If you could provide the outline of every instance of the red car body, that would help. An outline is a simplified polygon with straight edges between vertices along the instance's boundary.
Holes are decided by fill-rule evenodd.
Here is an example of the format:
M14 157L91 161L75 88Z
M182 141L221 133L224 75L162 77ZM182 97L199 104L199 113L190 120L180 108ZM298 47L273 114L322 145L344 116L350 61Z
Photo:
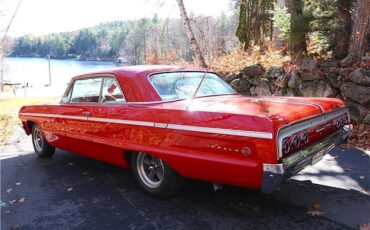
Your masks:
M206 71L199 68L182 68L170 66L138 66L123 68L80 76L73 78L71 84L77 79L101 76L111 76L117 79L127 102L123 104L81 103L61 103L43 105L25 106L21 108L19 115L27 134L31 134L32 124L38 124L45 139L50 145L122 167L130 167L126 153L145 151L163 160L183 177L203 180L221 184L227 184L259 189L268 192L273 191L286 178L292 175L307 165L313 164L337 144L346 140L351 132L351 127L348 112L343 101L333 98L254 97L248 97L237 94L197 97L191 100L187 99L167 101L163 101L148 79L150 75L154 73L184 71ZM297 144L293 138L302 138L301 143ZM288 146L285 142L292 141Z

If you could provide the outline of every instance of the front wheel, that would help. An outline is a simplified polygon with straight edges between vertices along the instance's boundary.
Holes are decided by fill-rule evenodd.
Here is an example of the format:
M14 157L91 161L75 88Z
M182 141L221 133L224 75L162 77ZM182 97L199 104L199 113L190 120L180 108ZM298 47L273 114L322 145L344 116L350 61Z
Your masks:
M143 152L139 152L131 157L131 168L134 176L139 185L147 192L152 195L158 197L169 197L176 194L182 186L184 180L182 176L180 175L164 162L161 159L149 154Z
M35 152L38 157L43 158L51 157L53 156L55 152L55 148L49 145L44 138L40 129L38 126L39 125L34 124L32 128L32 141Z

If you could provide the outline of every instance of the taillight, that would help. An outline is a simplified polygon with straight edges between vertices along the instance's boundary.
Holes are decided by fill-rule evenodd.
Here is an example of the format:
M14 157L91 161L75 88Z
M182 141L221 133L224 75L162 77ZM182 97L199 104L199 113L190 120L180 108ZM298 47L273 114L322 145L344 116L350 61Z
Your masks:
M307 144L309 140L308 136L308 132L306 131L302 131L302 133L301 131L299 135L299 139L301 143L302 144Z
M300 142L298 138L298 135L296 134L292 137L291 146L295 147L293 148L298 148L300 144Z
M289 153L290 149L290 137L288 137L284 139L282 143L282 153L285 154Z

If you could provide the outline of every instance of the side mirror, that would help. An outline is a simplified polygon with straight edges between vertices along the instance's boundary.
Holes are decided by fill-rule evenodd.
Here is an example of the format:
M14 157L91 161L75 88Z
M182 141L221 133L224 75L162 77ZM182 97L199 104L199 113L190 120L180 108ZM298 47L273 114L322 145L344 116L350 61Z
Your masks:
M63 96L61 100L62 103L68 103L69 101L69 97L67 96Z

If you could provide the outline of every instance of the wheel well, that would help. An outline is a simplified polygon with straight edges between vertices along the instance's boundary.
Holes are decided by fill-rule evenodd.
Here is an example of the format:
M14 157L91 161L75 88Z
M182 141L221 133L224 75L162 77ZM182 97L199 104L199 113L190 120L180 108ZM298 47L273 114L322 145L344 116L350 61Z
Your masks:
M126 160L127 164L127 165L131 167L131 160L133 156L133 155L139 153L136 151L128 150L124 152L124 159Z
M27 134L31 134L32 132L32 128L35 123L34 121L29 120L25 122L26 126L26 130Z

